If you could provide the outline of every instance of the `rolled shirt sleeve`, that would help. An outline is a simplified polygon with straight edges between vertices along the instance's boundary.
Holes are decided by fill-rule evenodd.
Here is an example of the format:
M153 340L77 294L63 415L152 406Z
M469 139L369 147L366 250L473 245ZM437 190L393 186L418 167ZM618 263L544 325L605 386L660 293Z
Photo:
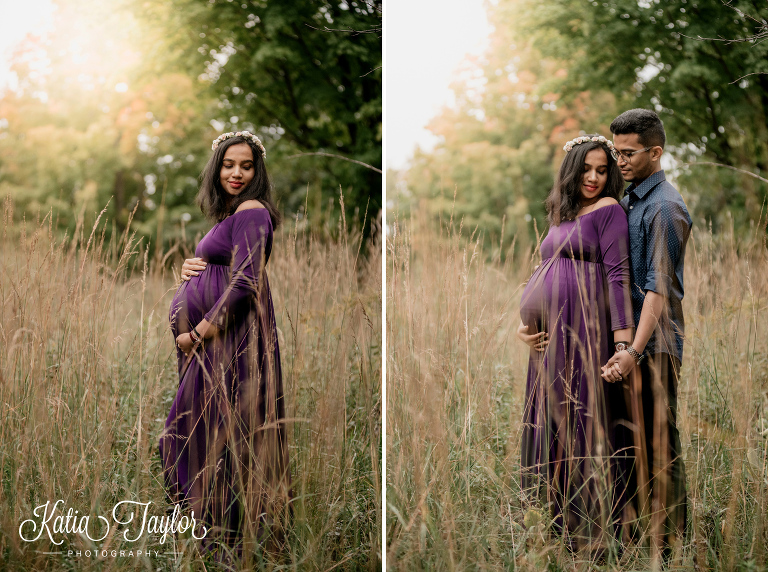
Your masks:
M646 345L646 353L670 353L682 361L684 333L684 318L682 304L684 293L684 263L686 246L692 227L692 222L682 196L667 180L662 170L649 176L638 185L632 184L625 191L626 195L621 203L627 213L630 243L631 293L635 324L639 323L647 292L652 291L665 297L666 302L656 330Z
M690 230L688 214L681 205L674 202L660 202L655 205L654 211L648 219L647 236L648 251L645 283L643 289L667 297L673 288L674 274L683 253L683 248Z

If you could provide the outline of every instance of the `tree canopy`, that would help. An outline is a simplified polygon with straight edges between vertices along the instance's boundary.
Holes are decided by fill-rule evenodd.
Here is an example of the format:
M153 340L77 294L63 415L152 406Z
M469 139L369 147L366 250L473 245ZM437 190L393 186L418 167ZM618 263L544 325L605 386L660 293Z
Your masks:
M381 33L382 3L370 1L333 2L313 0L294 0L290 2L175 0L153 5L160 20L153 17L147 21L173 22L162 29L178 29L178 33L166 35L160 51L175 54L173 62L190 75L199 78L219 104L218 120L224 130L236 130L241 126L255 129L268 139L278 158L274 171L289 191L285 198L290 209L296 209L304 200L308 176L319 182L330 196L337 195L340 185L349 204L362 209L371 200L369 210L374 213L380 208L382 181L380 173L331 155L352 159L380 169L382 156ZM290 160L286 157L319 152L326 155L304 155Z
M688 163L717 162L765 177L768 154L768 74L768 44L758 41L765 32L766 7L748 1L724 3L717 0L644 1L633 3L568 0L501 0L487 8L494 29L487 53L469 64L468 78L455 85L457 105L435 118L430 127L442 140L433 151L417 153L405 178L410 202L428 199L425 207L441 212L453 207L473 229L476 225L498 237L504 215L506 242L515 234L522 243L535 237L532 221L538 219L540 231L544 221L543 203L563 156L562 144L580 134L596 132L610 136L608 125L621 111L638 106L656 110L666 124L668 165L697 220L711 222L714 228L731 220L742 229L758 218L768 187L757 179L732 170ZM452 201L454 186L458 190L455 208Z
M10 195L21 208L16 212L50 211L61 228L73 228L80 212L90 221L108 203L107 217L121 230L135 209L134 227L157 244L206 230L207 224L194 203L200 173L209 156L211 141L223 131L249 129L261 137L268 151L268 166L281 209L291 218L308 200L311 207L337 211L340 190L350 216L356 210L361 228L366 207L371 219L381 207L382 175L358 163L381 168L381 3L347 2L336 4L298 0L287 2L236 2L200 0L124 0L119 3L100 3L93 0L57 0L54 29L41 37L29 36L12 59L18 83L0 95L0 195Z

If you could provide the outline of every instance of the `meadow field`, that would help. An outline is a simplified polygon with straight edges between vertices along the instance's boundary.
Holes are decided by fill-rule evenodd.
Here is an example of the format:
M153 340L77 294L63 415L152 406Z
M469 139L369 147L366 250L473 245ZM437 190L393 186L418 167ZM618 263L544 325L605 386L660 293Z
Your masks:
M130 229L108 241L103 231L113 223L102 218L91 228L81 222L71 236L59 237L49 214L14 213L12 201L5 200L0 243L0 569L26 571L51 570L206 570L219 569L199 555L199 543L188 535L170 535L163 545L156 534L129 543L115 526L103 542L93 543L84 534L65 534L59 546L46 536L29 543L19 537L20 522L33 517L34 508L60 499L82 515L109 515L115 503L125 500L151 503L150 514L163 515L166 507L157 442L178 386L175 348L168 322L168 307L179 280L181 254L194 252L194 241L175 244L169 251L150 256L146 241L139 241ZM266 551L246 555L241 569L288 570L378 570L381 562L381 251L380 242L363 240L359 231L347 229L346 220L327 220L323 231L308 232L305 218L287 221L277 232L268 269L278 326L286 397L294 502L286 550L277 555ZM86 549L100 554L86 558Z
M435 222L424 208L413 208L408 216L389 210L386 251L387 431L387 562L390 570L648 570L654 563L644 542L626 546L622 554L603 562L584 554L571 552L548 532L548 513L543 507L524 506L520 488L520 448L522 409L529 350L515 335L521 291L540 257L534 246L514 256L514 244L490 244L488 237L465 227L459 217ZM737 239L731 230L713 236L705 224L696 220L686 253L684 306L686 343L679 389L679 426L686 464L690 534L669 568L677 570L765 570L768 562L768 256L764 215L749 237Z

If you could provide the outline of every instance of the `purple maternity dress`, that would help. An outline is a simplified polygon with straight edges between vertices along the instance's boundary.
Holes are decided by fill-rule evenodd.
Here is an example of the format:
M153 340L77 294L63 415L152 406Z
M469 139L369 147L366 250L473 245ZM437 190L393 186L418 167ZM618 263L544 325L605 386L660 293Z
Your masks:
M621 206L616 204L596 209L578 218L551 227L541 246L542 263L530 279L522 295L520 311L522 322L529 326L528 333L547 331L551 340L545 352L530 351L522 436L522 487L527 496L541 498L552 511L556 528L573 548L604 543L609 540L604 534L616 534L631 509L627 498L632 439L623 385L603 381L600 369L613 354L613 331L633 326L629 285L630 279L627 217Z
M278 534L290 496L290 483L283 394L276 322L265 266L270 256L273 234L271 217L265 208L238 211L214 226L198 245L195 254L207 262L206 269L181 284L171 303L170 320L174 337L189 331L204 318L218 327L218 334L197 347L192 360L177 350L180 384L160 440L160 447L166 485L173 502L186 501L198 520L202 517L211 529L208 534L209 545L219 540L237 548L246 532L250 538L263 538L267 531Z

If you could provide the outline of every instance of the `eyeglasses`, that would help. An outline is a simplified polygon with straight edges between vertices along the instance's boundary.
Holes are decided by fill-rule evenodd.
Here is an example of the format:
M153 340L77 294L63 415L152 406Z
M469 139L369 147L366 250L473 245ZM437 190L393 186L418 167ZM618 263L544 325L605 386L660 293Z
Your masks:
M652 146L650 147L646 147L642 149L628 152L620 151L617 150L618 159L622 159L628 163L631 163L632 157L636 154L643 152L648 151L654 147Z

